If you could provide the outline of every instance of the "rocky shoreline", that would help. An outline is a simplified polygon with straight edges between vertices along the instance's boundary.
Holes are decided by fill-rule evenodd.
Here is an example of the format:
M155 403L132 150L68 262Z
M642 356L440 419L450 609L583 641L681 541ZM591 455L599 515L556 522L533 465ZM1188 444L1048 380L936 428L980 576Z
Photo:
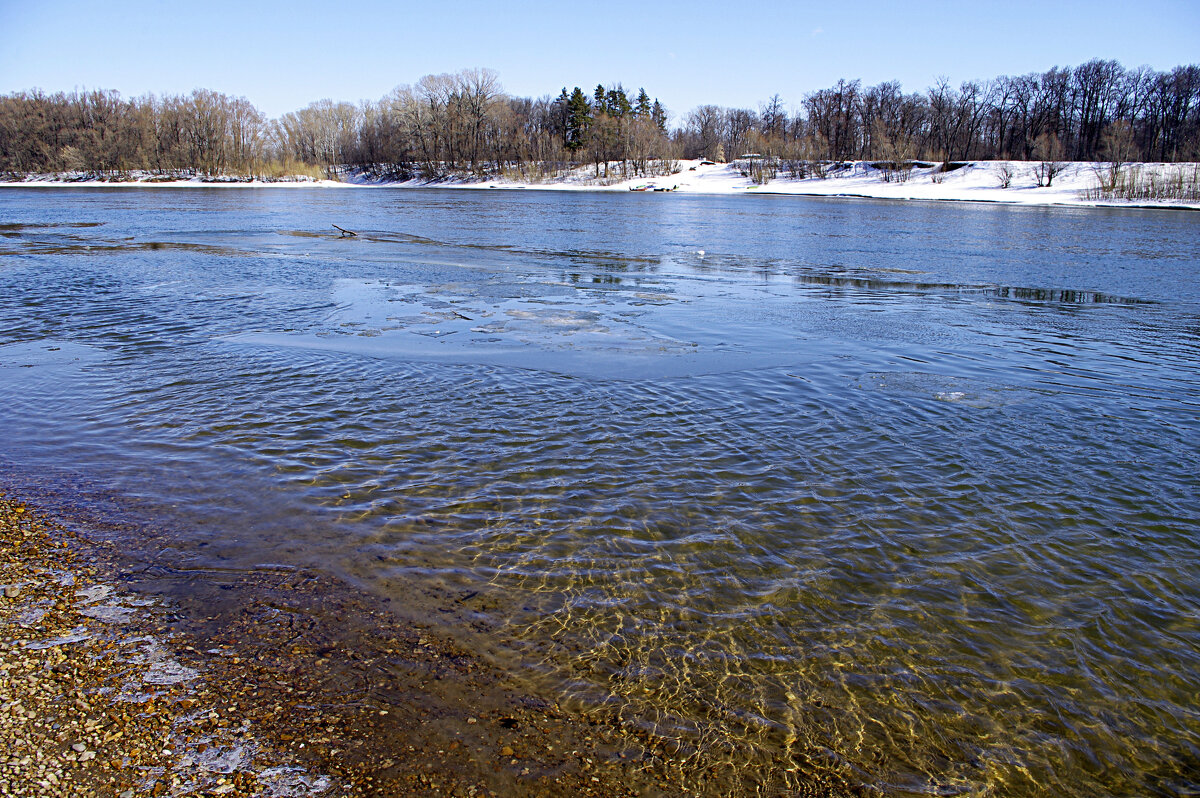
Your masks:
M692 795L706 777L684 785L669 756L643 735L599 717L580 716L514 688L493 667L430 630L373 608L352 589L307 571L154 573L105 544L63 527L18 500L0 497L0 795L132 798L163 795L312 796Z

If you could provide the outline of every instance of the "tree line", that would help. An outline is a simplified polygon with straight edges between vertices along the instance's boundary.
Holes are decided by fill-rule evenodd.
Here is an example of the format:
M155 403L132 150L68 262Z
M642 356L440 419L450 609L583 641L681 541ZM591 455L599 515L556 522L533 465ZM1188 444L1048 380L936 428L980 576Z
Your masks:
M987 82L968 81L955 88L943 79L924 92L905 94L895 81L864 88L860 81L839 80L834 86L805 95L800 111L789 116L778 94L755 110L702 106L688 113L677 136L689 155L746 152L836 161L853 160L1087 160L1108 159L1118 147L1128 160L1174 162L1200 160L1200 66L1188 65L1160 73L1145 67L1127 70L1115 61L1093 60L1074 68L1057 68L1015 77L1002 76Z
M185 95L122 98L117 92L100 90L50 94L35 90L0 96L0 172L11 174L77 172L119 175L139 170L164 175L193 174L267 177L298 173L334 175L349 167L379 177L437 179L453 176L510 174L530 178L592 163L597 177L648 174L677 158L733 159L749 154L796 163L848 161L1089 160L1176 161L1200 161L1200 66L1188 65L1161 72L1144 67L1128 70L1115 61L1094 60L1078 66L954 86L944 79L922 92L905 93L896 81L865 87L856 79L806 94L797 108L788 109L778 94L753 109L703 105L688 112L672 130L662 104L642 89L632 96L621 84L563 91L537 99L509 96L492 70L478 69L422 77L416 84L399 86L381 100L356 104L324 100L271 120L246 99L201 89Z

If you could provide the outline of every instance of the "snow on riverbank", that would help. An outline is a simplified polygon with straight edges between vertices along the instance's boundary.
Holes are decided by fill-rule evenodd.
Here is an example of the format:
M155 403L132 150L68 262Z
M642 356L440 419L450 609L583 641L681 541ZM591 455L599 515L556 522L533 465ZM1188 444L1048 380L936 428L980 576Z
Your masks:
M506 178L393 181L369 179L358 173L347 174L345 181L317 180L305 177L267 181L245 181L230 178L173 180L137 174L133 179L115 182L80 179L78 175L36 176L24 181L0 183L0 187L50 187L345 188L431 188L665 192L708 194L771 194L911 200L970 201L1034 205L1200 208L1198 201L1097 200L1087 195L1098 186L1109 164L1081 162L1062 163L1050 186L1038 186L1038 162L1000 161L966 162L943 173L940 165L919 166L906 172L889 172L866 162L852 162L829 168L824 177L791 178L781 168L775 178L758 184L748 175L749 160L720 164L695 160L679 162L679 172L666 176L597 180L593 166L584 165L554 179L521 181ZM1185 183L1195 183L1200 164L1152 164L1126 165L1125 170L1137 169L1142 176L1172 177L1181 174Z
M827 173L826 177L789 178L783 170L771 181L759 184L743 173L749 162L718 164L700 161L680 161L681 171L670 176L622 180L606 186L596 185L591 167L584 167L565 178L544 182L522 182L499 180L445 182L439 187L553 190L620 191L639 189L706 194L775 194L910 200L974 201L1037 205L1200 207L1200 203L1179 201L1154 202L1102 201L1086 198L1086 192L1097 187L1108 164L1073 162L1060 164L1061 172L1055 175L1051 186L1038 187L1037 162L992 161L968 162L950 172L940 172L940 165L914 168L901 179L866 162L852 162ZM1193 176L1199 164L1138 164L1143 174L1174 175L1182 172L1186 181ZM1003 187L1007 174L1008 188Z
M181 187L210 188L345 188L354 187L353 184L339 181L315 179L304 175L275 179L250 179L234 177L195 177L175 179L147 172L134 171L125 178L101 180L84 173L39 174L15 181L0 181L0 188L122 188L126 187L149 188L177 188Z

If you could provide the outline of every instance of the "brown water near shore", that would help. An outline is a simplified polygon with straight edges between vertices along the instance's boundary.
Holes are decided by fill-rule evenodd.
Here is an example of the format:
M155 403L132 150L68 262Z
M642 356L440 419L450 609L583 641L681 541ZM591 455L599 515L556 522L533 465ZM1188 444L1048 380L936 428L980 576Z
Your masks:
M679 771L662 742L619 724L616 712L580 715L516 688L502 672L428 627L406 621L338 579L313 570L283 568L250 572L174 569L169 564L133 558L106 541L118 521L63 515L64 524L12 498L0 499L0 583L36 585L39 573L71 573L64 595L87 595L95 584L113 588L127 606L148 605L126 617L125 644L152 636L166 645L174 664L199 674L202 687L178 690L133 704L114 698L100 675L76 672L72 687L91 715L126 731L138 726L175 730L174 751L147 761L129 756L128 736L103 747L91 767L69 767L61 782L62 794L115 795L128 786L136 795L189 794L205 770L204 750L217 744L181 722L197 702L241 723L239 740L255 739L256 757L209 759L209 775L222 775L214 794L369 796L447 795L550 796L562 795L647 796L724 794L735 781L744 789L757 781L762 794L852 795L844 786L813 783L811 791L770 790L770 775L711 770ZM22 625L21 613L45 598L27 586L23 596L4 600L0 629L6 650L30 656L31 648L55 661L27 663L25 676L31 683L97 656L84 641L36 647L45 619ZM50 795L30 776L0 767L4 795ZM261 778L282 768L318 776L278 792ZM34 700L33 712L43 717L65 709Z

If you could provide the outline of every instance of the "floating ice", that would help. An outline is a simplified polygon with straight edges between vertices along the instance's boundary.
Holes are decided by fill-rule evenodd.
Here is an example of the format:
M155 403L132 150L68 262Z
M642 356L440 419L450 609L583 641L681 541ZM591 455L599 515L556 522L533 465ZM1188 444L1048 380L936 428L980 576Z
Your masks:
M86 588L82 588L75 591L75 596L80 599L86 604L93 604L107 597L113 592L111 586L98 584Z
M20 626L34 626L42 621L47 612L46 607L31 607L23 611L17 616L16 621Z
M1016 386L990 382L985 380L920 372L877 372L864 375L860 383L861 387L870 388L894 395L909 395L932 398L938 401L960 404L978 409L995 408L1025 402L1037 397L1041 392Z
M78 627L70 633L61 637L37 642L26 642L25 647L32 650L40 650L85 641L90 639L90 635L82 627Z
M209 745L203 752L196 750L188 752L180 763L185 766L194 765L213 773L229 774L246 767L250 764L254 751L248 746L244 745L228 748L222 748L218 746ZM211 741L206 739L206 744Z
M161 660L153 663L142 678L143 683L158 685L171 685L186 681L194 680L200 676L199 672L173 660Z
M296 798L319 795L332 788L332 782L329 777L322 775L313 776L307 775L303 769L294 767L278 767L265 770L258 775L258 782L264 789L264 794L273 798Z
M83 615L108 624L124 624L129 622L135 613L135 609L119 605L102 605L87 607L79 611Z

